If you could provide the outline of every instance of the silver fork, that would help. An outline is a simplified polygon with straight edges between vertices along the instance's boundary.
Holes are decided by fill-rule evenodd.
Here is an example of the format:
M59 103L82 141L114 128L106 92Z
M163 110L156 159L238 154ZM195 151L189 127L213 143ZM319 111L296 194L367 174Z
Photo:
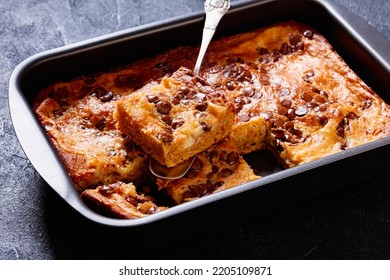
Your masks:
M197 76L199 74L200 68L206 52L209 44L214 34L218 24L221 19L226 13L230 7L230 0L206 0L204 6L206 14L206 18L204 26L201 45L197 60L195 65L194 72Z

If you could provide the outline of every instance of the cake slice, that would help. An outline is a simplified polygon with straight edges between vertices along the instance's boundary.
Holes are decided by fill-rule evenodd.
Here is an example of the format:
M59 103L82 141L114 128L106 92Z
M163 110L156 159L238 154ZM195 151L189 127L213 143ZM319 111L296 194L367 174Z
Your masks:
M228 189L259 178L241 156L228 137L222 141L214 145L198 155L190 169L184 177L175 180L157 179L157 184L159 188L165 190L174 203L178 204L199 198L206 195Z
M124 183L120 181L112 184L100 186L94 189L89 189L82 192L81 196L87 204L93 208L106 210L104 214L108 214L119 218L130 219L143 217L167 209L167 207L159 206L156 205L151 197L143 194L138 194L135 186L131 183Z
M148 171L147 164L147 155L136 145L116 129L116 122L113 118L112 113L115 108L116 97L107 85L88 88L86 83L80 79L72 82L58 83L46 89L51 94L38 105L35 111L39 120L44 127L52 144L63 163L75 187L80 193L86 189L113 183L119 180L136 182L143 180Z
M216 90L201 78L193 74L191 70L181 67L169 77L164 77L160 83L150 83L118 102L114 116L117 121L119 129L142 148L149 155L161 164L169 167L173 167L178 164L201 152L227 136L230 132L235 118L235 111L233 103L223 91Z

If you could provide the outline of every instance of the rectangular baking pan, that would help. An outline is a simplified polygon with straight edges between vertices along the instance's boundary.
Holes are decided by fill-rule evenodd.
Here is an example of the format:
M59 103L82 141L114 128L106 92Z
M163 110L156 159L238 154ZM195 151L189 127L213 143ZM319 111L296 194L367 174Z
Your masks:
M182 45L199 45L204 21L204 12L199 12L186 16L142 26L36 54L19 64L12 74L9 85L9 106L14 128L22 148L32 164L47 183L73 208L88 219L104 225L120 227L129 227L161 223L203 225L226 221L256 213L308 198L351 184L368 176L373 176L387 170L383 163L388 161L390 137L348 150L296 167L284 170L278 168L271 158L263 153L256 153L246 157L253 167L259 166L266 171L263 178L231 189L195 200L146 217L133 220L122 220L106 217L89 209L80 198L42 128L32 111L32 103L40 89L54 82L92 73L123 65L138 59L152 56L170 48ZM390 102L390 43L375 30L359 18L337 5L327 1L275 1L242 1L234 2L230 10L222 20L215 36L227 36L281 21L294 20L311 25L327 38L334 48L357 74L388 103Z

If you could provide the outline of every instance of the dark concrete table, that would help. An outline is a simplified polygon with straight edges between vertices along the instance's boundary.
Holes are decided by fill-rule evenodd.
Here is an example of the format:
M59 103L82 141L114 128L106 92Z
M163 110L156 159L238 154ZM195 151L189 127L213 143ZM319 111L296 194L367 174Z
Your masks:
M43 180L26 158L15 136L8 111L8 79L15 66L30 55L49 49L135 26L197 11L203 10L203 0L137 0L117 1L107 0L65 1L16 0L12 1L0 1L0 59L1 63L0 92L0 259L139 259L180 258L221 259L225 258L276 259L390 259L390 174L368 179L331 194L280 209L266 215L259 214L256 218L197 232L190 235L170 238L149 244L146 240L141 241L142 231L104 227L85 220L65 203ZM362 18L390 40L390 0L333 0ZM156 231L152 236L159 237L161 232Z

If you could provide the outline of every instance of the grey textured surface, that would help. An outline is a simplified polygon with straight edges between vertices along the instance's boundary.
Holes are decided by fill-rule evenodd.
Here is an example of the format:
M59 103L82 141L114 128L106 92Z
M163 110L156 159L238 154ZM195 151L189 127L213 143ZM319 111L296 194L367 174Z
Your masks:
M0 0L0 203L0 259L67 259L172 258L209 258L324 259L361 258L390 259L390 174L374 178L321 198L279 210L272 214L258 216L256 220L248 220L208 231L203 231L196 236L178 238L175 243L163 244L152 248L146 244L136 244L143 231L133 232L129 230L106 228L86 221L71 209L45 183L29 162L20 147L12 127L8 109L8 80L15 66L29 56L42 51L132 27L203 10L203 0L123 0L75 1L16 0L10 1ZM390 0L333 0L363 19L390 40Z

